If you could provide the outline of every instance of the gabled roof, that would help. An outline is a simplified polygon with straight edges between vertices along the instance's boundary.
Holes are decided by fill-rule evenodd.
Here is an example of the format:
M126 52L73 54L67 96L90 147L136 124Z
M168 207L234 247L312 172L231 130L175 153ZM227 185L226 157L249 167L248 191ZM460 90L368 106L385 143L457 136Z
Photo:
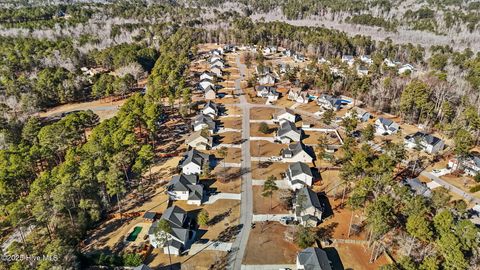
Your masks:
M204 186L200 185L196 184L198 185L190 185L189 188L190 189L189 198L187 199L192 200L202 200L203 196L203 191L204 193L203 187Z
M215 89L212 85L208 85L205 89L204 87L204 92L206 93L210 91L214 91L215 93Z
M217 114L218 112L218 105L215 103L209 100L208 102L207 100L207 102L202 110L206 109L207 108L212 108Z
M324 100L331 104L331 106L336 108L339 109L341 107L342 103L341 99L337 97L335 97L331 95L325 94L321 94L319 98L319 100Z
M302 208L305 209L312 207L321 210L319 211L323 211L323 207L321 203L317 194L312 190L308 187L304 187L300 189L299 189L296 198L297 196L297 204L298 202L298 198L300 195L304 195L305 199L302 204Z
M215 123L213 119L209 116L203 114L198 114L194 120L194 126L200 125L201 124L205 124L211 129L215 129L216 124Z
M282 136L290 132L291 131L293 131L299 134L300 134L300 130L298 130L298 129L294 124L289 121L286 121L282 123L277 133L278 136Z
M196 185L198 181L198 175L194 175L194 174L190 175L180 174L181 175L176 175L172 177L172 179L169 184L169 189L175 191L190 191L190 185Z
M304 145L300 142L295 142L290 144L289 144L287 148L285 149L283 149L283 155L290 155L294 156L303 151L305 151L305 149Z
M328 257L325 251L319 248L309 247L298 253L298 261L300 265L304 266L304 270L332 270Z
M411 189L415 194L420 195L427 197L430 197L431 195L431 190L423 183L417 178L412 178L414 179L406 179L405 182Z
M200 76L204 75L208 75L212 77L215 77L217 75L215 73L211 72L204 71Z
M280 110L277 114L279 116L286 113L290 114L295 116L295 115L294 111L289 108L284 108Z
M388 127L393 124L393 121L392 120L381 117L381 118L378 119L380 123L386 127Z
M202 138L207 141L210 142L211 138L203 135L201 130L194 132L187 137L185 141L186 144L188 144L197 139L201 137Z
M313 175L308 165L302 162L296 162L291 164L290 164L289 168L292 177L302 174L306 174L312 177L313 177Z
M408 140L414 141L417 140L423 141L425 143L433 146L442 141L441 139L433 135L418 131L418 132L408 135L405 138Z
M190 163L193 163L201 167L206 160L208 160L208 154L203 153L198 151L195 149L190 149L185 156L185 158L180 166L183 167Z
M187 219L187 213L181 208L177 206L173 206L166 209L162 215L159 221L154 222L147 233L150 235L154 234L160 220L164 220L168 221L172 230L170 234L174 237L184 242L188 239L189 229L183 226L187 226L185 223Z

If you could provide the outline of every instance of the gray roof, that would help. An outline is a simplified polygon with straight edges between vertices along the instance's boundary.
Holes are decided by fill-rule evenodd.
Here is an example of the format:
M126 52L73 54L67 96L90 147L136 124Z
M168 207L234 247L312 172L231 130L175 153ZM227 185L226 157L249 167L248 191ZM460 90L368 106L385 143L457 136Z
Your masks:
M295 142L290 144L289 144L287 148L282 150L282 154L283 156L288 155L294 156L303 151L305 151L305 149L304 145L300 142Z
M200 137L207 139L210 144L212 143L212 139L211 137L202 135L202 131L200 130L195 132L194 132L189 135L185 140L185 143L188 144L196 139Z
M215 89L212 85L208 85L207 87L203 89L205 93L209 92L210 91L215 91Z
M289 121L286 121L282 123L277 133L279 135L277 136L282 136L286 134L291 131L293 131L300 134L300 130L294 124Z
M430 197L431 195L431 190L423 183L417 178L412 178L414 179L407 179L405 180L406 184L410 187L412 191L414 191L416 195L421 195L426 197Z
M299 175L303 173L304 173L312 177L313 177L313 175L308 165L302 162L296 162L291 164L290 163L289 169L291 172L292 177Z
M216 125L213 119L209 116L205 115L201 113L195 117L194 122L194 126L195 126L202 124L206 124L211 130L215 129Z
M380 123L386 127L388 127L393 124L393 121L392 120L381 117L382 118L379 118Z
M150 270L152 269L148 266L144 264L142 264L138 266L133 268L132 270Z
M192 200L201 200L203 199L204 189L203 191L203 187L204 186L196 184L198 185L190 185L189 187L190 191L189 198L187 199Z
M406 139L409 140L420 140L428 144L433 146L442 141L441 139L433 135L422 132L417 132L406 136Z
M330 264L330 262L325 251L319 248L317 248L309 247L298 253L298 260L300 265L304 266L304 270L331 270L332 268Z
M480 156L475 155L475 156L472 157L473 162L474 162L477 167L480 167Z
M297 199L300 194L306 195L305 196L306 200L303 203L303 209L306 209L312 207L312 206L320 210L321 211L323 211L323 207L320 201L318 196L313 190L308 187L304 187L300 189L297 194Z
M342 104L342 100L340 98L332 96L332 95L325 94L321 94L320 97L320 99L324 99L325 100L333 106L334 108L339 109L341 108Z
M216 76L216 74L212 72L209 72L206 71L202 72L202 74L200 76L204 74L214 77Z
M181 168L182 167L192 162L197 165L202 166L205 161L208 161L209 155L198 151L199 150L193 149L192 149L188 151L184 157L184 159L181 164Z
M157 214L156 212L150 212L148 211L144 213L143 218L148 219L156 219L154 218L158 215Z
M209 100L205 105L203 109L210 108L212 108L217 114L218 112L218 105L215 103Z
M149 235L155 234L155 230L158 226L158 222L161 220L165 220L168 221L172 230L171 235L179 239L184 242L188 239L189 229L183 226L186 226L185 222L187 218L187 214L184 210L177 206L173 206L166 209L162 215L159 221L154 222L150 228L148 232Z
M188 186L195 185L198 183L198 175L194 175L194 174L190 175L180 174L172 177L172 179L169 184L169 189L176 191L190 191L190 187Z

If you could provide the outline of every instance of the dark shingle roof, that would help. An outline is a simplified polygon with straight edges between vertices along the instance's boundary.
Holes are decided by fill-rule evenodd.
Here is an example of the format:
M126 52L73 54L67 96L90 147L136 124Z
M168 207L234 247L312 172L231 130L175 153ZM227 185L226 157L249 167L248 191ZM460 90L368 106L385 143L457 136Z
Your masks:
M198 181L198 175L193 175L195 174L190 175L180 174L181 175L177 175L173 176L171 182L169 183L169 187L171 190L178 191L188 191L190 190L189 186L192 185L196 185Z
M218 105L215 103L211 101L208 101L205 105L203 109L210 108L212 108L217 114L218 112Z
M203 163L208 160L209 155L198 151L199 150L194 149L190 149L185 156L185 158L182 163L181 166L182 167L192 162L200 166L202 166Z
M411 188L411 190L415 192L415 194L420 195L427 197L430 197L431 195L431 190L423 183L417 178L412 178L414 179L406 179L405 181L407 185Z
M215 129L216 124L215 123L214 121L211 117L200 113L200 114L195 117L194 122L194 126L200 125L201 124L205 124L211 129Z
M299 175L303 173L313 177L312 173L308 165L302 162L296 162L291 164L290 163L289 169L291 172L292 177Z
M132 270L150 270L152 269L148 266L144 264L142 264L138 266L133 268Z
M303 265L305 270L331 270L332 268L330 264L330 262L325 251L319 248L317 248L309 247L298 253L298 260L300 265Z
M312 190L308 187L303 187L298 191L297 198L301 194L305 195L306 200L304 200L302 207L304 209L306 209L312 207L312 206L322 211L323 209L323 207L321 203L317 194Z
M303 151L305 151L304 149L304 145L300 142L297 142L289 144L287 148L285 149L283 149L283 155L289 155L294 156Z
M420 140L428 144L433 146L442 141L441 140L441 139L433 135L422 132L419 131L419 132L414 133L406 136L406 139L409 140Z
M295 131L296 133L300 133L300 132L294 124L288 121L286 121L282 123L279 130L278 131L278 136L282 136L286 134L291 131Z

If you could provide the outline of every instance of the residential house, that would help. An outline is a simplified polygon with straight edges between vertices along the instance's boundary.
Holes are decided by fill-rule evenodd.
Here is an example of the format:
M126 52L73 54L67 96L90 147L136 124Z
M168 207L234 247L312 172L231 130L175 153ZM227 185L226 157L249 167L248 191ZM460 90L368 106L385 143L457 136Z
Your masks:
M279 126L281 127L277 130L276 139L282 143L300 142L301 138L301 130L298 129L295 125L295 124L289 121L285 121Z
M167 187L167 193L171 200L178 200L187 201L187 204L200 205L203 199L204 192L203 187L199 182L198 175L194 174L187 175L183 174L173 176Z
M427 153L432 154L434 154L444 149L444 141L439 138L430 134L429 134L422 132L417 132L412 134L408 135L404 138L404 143L406 147L412 149L418 147L419 147Z
M369 112L363 109L356 107L346 113L345 116L349 117L353 115L353 112L357 113L356 114L357 119L362 122L367 122L372 116Z
M255 69L257 74L260 76L263 76L269 74L271 71L270 67L262 65L257 65Z
M410 74L414 72L415 70L415 68L410 64L406 64L402 66L401 66L398 71L398 74Z
M224 46L223 49L224 53L233 52L237 51L236 50L236 49L235 45L231 44L228 44Z
M401 63L397 61L393 61L387 58L384 59L384 64L388 67L392 68L396 67L401 64Z
M142 217L145 221L153 223L157 218L157 213L155 212L150 211L146 211Z
M288 57L292 57L295 53L295 51L288 49L284 51L283 50L283 54Z
M212 134L216 132L217 127L215 122L212 118L208 116L203 114L200 114L196 116L193 121L192 127L194 131L200 131L204 129L208 130Z
M194 132L187 137L185 141L185 144L190 147L199 150L208 150L212 148L213 144L213 140L211 136L207 136L200 130L195 132Z
M454 158L449 161L448 166L450 168L454 171L457 170L463 170L467 175L471 176L475 176L480 173L480 155L478 154L470 154L469 156L460 158L461 157Z
M328 60L327 60L323 57L319 57L318 59L318 63L321 64L330 64L332 63Z
M211 79L205 78L203 79L199 82L199 88L202 90L208 89L206 88L209 87L209 86L215 88L215 84L214 83Z
M208 85L204 90L204 98L207 100L212 100L216 98L216 94L217 94L215 87L211 85Z
M295 190L303 188L305 186L311 186L313 181L313 175L308 165L302 162L296 162L290 164L286 172L285 173L286 177L285 181L286 180L291 189Z
M373 64L373 60L371 59L370 55L364 55L360 56L360 61L361 61L366 64L369 65Z
M357 75L361 77L365 76L369 74L369 69L365 66L361 65L357 67L356 72L357 70Z
M192 242L195 236L195 232L191 230L191 220L188 216L186 211L177 206L171 206L164 211L159 221L154 222L149 229L148 233L150 244L155 248L163 248L163 252L166 254L176 255L180 255L183 250ZM163 220L167 221L171 228L170 232L158 231L158 223ZM156 236L160 233L160 239ZM159 240L164 238L166 241Z
M304 55L303 54L295 53L294 56L294 60L297 62L304 62L306 59Z
M220 67L216 66L212 66L210 70L210 72L214 74L217 78L221 78L223 75L222 69Z
M225 66L224 62L218 59L216 60L215 61L211 63L211 68L216 67L223 69L225 68Z
M261 85L255 87L256 93L258 97L267 98L268 103L269 102L273 102L279 99L280 93L276 91L276 88L271 86L267 86Z
M374 126L375 124L376 133L380 135L390 135L396 133L397 133L400 128L400 126L392 120L388 119L381 117L383 118L379 118L376 120Z
M219 114L219 108L217 104L212 101L209 100L204 106L202 109L202 114L209 116L213 119L215 119Z
M354 57L352 56L354 55L343 55L341 59L342 62L348 64L349 67L352 67L354 65L355 61Z
M182 173L187 175L196 174L201 174L205 164L206 162L209 167L210 158L208 154L204 153L201 152L195 149L190 149L185 155L181 162L180 161L180 166L182 170Z
M208 62L211 64L215 62L215 61L219 61L223 62L225 60L220 56L215 55L213 56L210 58L209 58Z
M148 265L142 264L138 266L133 268L132 270L152 270Z
M211 55L216 56L220 56L224 53L222 51L217 49L214 49L210 51Z
M281 150L281 155L284 161L289 162L300 162L309 163L313 162L313 158L307 150L304 144L300 142L297 142L289 144L287 148Z
M269 46L265 48L264 48L263 52L266 54L275 54L277 51L277 47L273 46Z
M276 80L275 76L274 76L270 73L267 74L262 76L261 75L258 79L259 84L264 85L271 85L275 84Z
M288 99L294 101L298 103L302 103L304 104L308 103L309 99L309 96L307 91L302 91L302 89L297 87L296 88L292 88L288 91L287 96Z
M426 197L431 197L431 190L427 187L425 183L421 182L418 178L414 178L412 179L406 179L403 184L411 189L411 191L415 193L416 195L420 195Z
M333 111L340 110L343 106L342 99L337 97L332 96L327 94L321 94L319 98L317 98L317 104L322 108L326 110L335 110Z
M332 266L325 251L319 248L310 247L305 249L298 253L296 263L296 270L332 270Z
M322 215L324 211L324 208L317 194L313 190L308 187L303 187L298 190L296 196L293 208L295 212L295 218L298 222L304 226L312 227L316 227L320 223L322 219Z
M277 122L281 124L286 121L294 123L296 122L296 115L293 110L292 110L288 108L283 108L285 109L281 109L278 113L275 114L273 118L274 122Z
M216 74L212 72L208 72L204 71L200 76L200 81L207 80L211 81L212 83L213 81L216 76Z

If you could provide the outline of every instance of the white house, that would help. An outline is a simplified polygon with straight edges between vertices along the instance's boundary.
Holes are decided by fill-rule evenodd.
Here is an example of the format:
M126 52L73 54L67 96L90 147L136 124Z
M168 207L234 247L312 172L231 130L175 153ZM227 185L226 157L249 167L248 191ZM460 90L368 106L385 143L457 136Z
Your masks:
M295 214L295 218L298 222L304 226L315 227L321 222L324 209L322 204L319 199L318 195L312 190L308 187L303 187L297 191L295 201L293 207Z
M190 230L191 225L191 220L188 216L185 210L177 206L171 206L164 211L159 221L154 222L149 229L148 234L150 244L155 248L162 248L165 254L178 255L191 244L195 236L194 232ZM170 232L165 232L158 229L158 225L161 220L166 220L170 226ZM156 236L159 234L160 238Z
M352 56L354 55L343 55L341 59L342 62L347 64L350 68L351 67L354 65L355 61L354 57Z
M332 110L337 111L335 110L340 110L343 106L342 100L340 98L336 97L326 94L321 94L319 98L317 98L317 104L322 108L326 110Z
M304 62L306 58L305 57L303 54L295 53L294 56L294 60L297 62Z
M215 49L214 49L210 51L211 55L216 56L221 56L223 54L223 50Z
M351 109L353 110L348 111L345 115L347 117L351 117L355 111L357 119L361 121L362 122L367 122L372 116L369 112L363 109L356 107L355 107Z
M308 103L309 99L309 95L308 95L307 91L302 91L302 89L300 88L292 88L288 91L287 96L287 98L290 100L295 101L295 102L304 104Z
M194 119L192 125L192 127L194 131L200 131L204 129L206 129L212 134L216 132L216 124L214 120L210 117L206 115L202 114L198 114Z
M270 73L259 77L258 80L259 84L264 85L272 85L276 82L276 78L271 74Z
M206 150L211 149L213 145L213 141L212 137L202 134L201 130L194 132L187 137L185 141L185 144L190 147L199 150Z
M311 171L311 170L307 164L300 162L297 162L290 164L286 172L285 173L286 177L285 181L286 180L291 189L295 190L303 188L305 186L311 186L313 181L313 175Z
M201 90L205 90L206 89L210 86L214 88L215 86L215 85L211 79L205 78L203 79L199 82L199 86Z
M393 61L387 58L384 59L384 64L388 67L394 68L395 67L396 67L401 64L401 63L397 61Z
M204 106L202 109L202 114L206 115L214 119L219 116L219 109L217 104L209 100Z
M406 64L402 66L401 66L398 71L398 74L402 74L407 73L411 74L412 73L416 70L415 69L411 64Z
M257 65L255 69L257 74L260 76L263 76L270 73L271 71L270 67L262 65Z
M295 53L293 50L287 49L283 51L283 53L285 56L292 57Z
M275 139L280 142L285 144L288 143L295 142L299 142L301 139L301 132L295 125L295 124L289 121L284 121L280 126L280 127L277 131L277 133Z
M329 259L326 252L319 248L310 247L305 249L298 253L296 263L296 270L332 270L332 263Z
M193 174L189 175L182 174L173 176L167 187L167 192L171 200L178 200L187 201L187 204L200 205L203 199L203 186L198 183L198 175Z
M222 57L218 55L214 55L208 60L210 64L213 63L218 60L218 61L222 61L222 62L224 61Z
M304 145L300 142L297 142L289 144L287 148L281 150L281 154L284 162L300 162L309 163L313 162L313 158L307 151Z
M211 68L216 67L223 69L225 68L225 66L224 62L218 59L216 60L212 63L211 64Z
M209 155L198 151L194 149L190 149L186 154L183 159L180 163L180 167L182 168L182 173L187 175L196 174L200 174L202 173L202 169L205 163L209 164L210 160Z
M213 81L216 75L214 74L216 73L209 72L205 72L207 71L203 72L200 76L200 81L206 80Z
M369 69L367 67L363 66L358 66L356 70L357 71L357 75L361 77L365 76L369 74Z
M397 133L400 128L400 126L392 120L384 118L378 118L375 122L374 126L375 124L376 133L380 135L390 135L396 133Z
M404 143L407 148L413 149L417 147L419 147L427 153L432 154L434 154L444 149L444 141L439 138L430 134L429 134L422 132L417 132L412 134L408 135L404 138Z
M283 108L285 109L282 109L274 115L274 122L278 122L281 124L286 121L288 121L294 123L296 122L296 116L293 110L292 110L288 108Z
M370 55L362 55L360 58L361 61L366 64L369 65L373 64L373 60L371 59Z
M471 176L475 176L480 173L480 155L476 154L472 154L468 156L463 158L459 157L451 159L448 164L448 167L455 171L456 170L463 170L466 174Z
M267 102L273 102L279 99L280 93L276 91L276 88L271 86L267 86L261 85L256 87L255 86L256 94L258 97L267 98Z
M220 67L216 66L212 66L210 70L212 72L210 73L216 74L214 75L218 78L221 78L223 75L222 69Z
M263 52L266 54L273 54L277 52L277 47L273 46L269 46L265 48L264 48Z

